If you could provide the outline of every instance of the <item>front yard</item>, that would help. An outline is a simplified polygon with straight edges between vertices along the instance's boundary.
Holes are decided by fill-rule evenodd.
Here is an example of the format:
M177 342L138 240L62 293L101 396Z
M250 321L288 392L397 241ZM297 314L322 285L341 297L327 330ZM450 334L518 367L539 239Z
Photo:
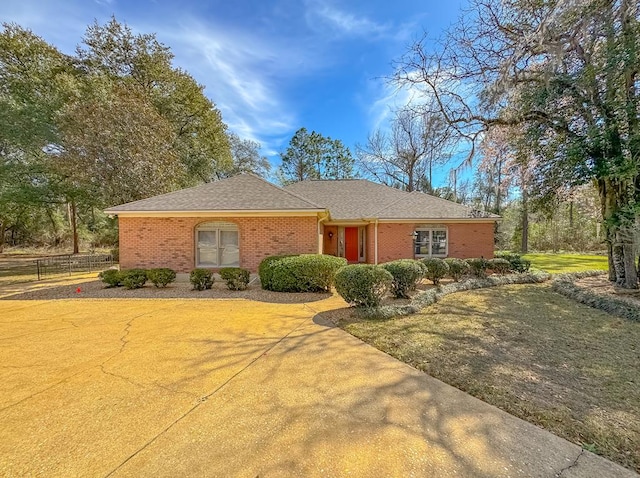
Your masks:
M536 253L531 253L523 256L523 258L530 260L533 268L539 269L549 273L560 273L581 271L588 270L608 270L608 261L606 255L568 254Z
M630 468L640 472L640 323L619 318L574 302L551 291L548 284L507 286L450 295L416 315L388 320L342 319L340 326L362 340L425 372L498 407Z

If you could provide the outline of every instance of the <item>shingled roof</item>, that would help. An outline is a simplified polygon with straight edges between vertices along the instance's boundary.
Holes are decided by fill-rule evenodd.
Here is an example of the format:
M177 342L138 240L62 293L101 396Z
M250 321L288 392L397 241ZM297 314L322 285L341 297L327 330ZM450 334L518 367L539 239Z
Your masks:
M284 189L306 198L313 202L321 205L329 210L332 220L368 219L373 218L393 220L408 219L472 219L480 217L488 217L499 218L494 215L486 215L458 203L433 196L420 192L407 192L362 179L354 180L311 180L294 183Z
M404 197L407 193L387 186L362 179L352 179L350 180L310 180L294 183L285 187L285 190L306 198L329 209L332 220L368 218L378 217L374 214L383 207Z
M230 178L209 183L109 208L105 212L109 214L114 214L130 212L165 212L216 211L280 211L295 210L324 211L325 208L299 196L292 191L288 191L252 174L241 174Z
M109 208L105 212L109 214L134 213L206 212L243 211L296 211L323 212L328 210L332 220L378 219L383 220L470 219L481 217L498 218L494 215L486 215L460 204L419 192L410 193L362 179L340 180L311 180L294 183L283 188L276 186L253 174L242 174L233 177Z

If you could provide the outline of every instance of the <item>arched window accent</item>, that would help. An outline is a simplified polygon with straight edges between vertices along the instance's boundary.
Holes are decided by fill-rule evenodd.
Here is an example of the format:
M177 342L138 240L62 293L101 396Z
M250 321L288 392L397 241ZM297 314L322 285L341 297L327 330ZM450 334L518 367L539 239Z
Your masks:
M217 267L235 267L239 266L239 239L238 228L236 224L228 222L209 222L199 224L196 228L195 234L196 250L196 267L202 267L206 268Z

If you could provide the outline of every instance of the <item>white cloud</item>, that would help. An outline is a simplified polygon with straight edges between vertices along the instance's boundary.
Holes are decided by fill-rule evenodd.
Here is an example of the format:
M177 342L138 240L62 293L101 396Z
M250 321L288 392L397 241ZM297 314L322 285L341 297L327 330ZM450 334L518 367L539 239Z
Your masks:
M364 16L359 16L340 9L322 0L310 0L306 2L307 9L306 18L310 27L315 28L322 26L322 28L328 27L333 30L336 34L351 36L371 36L376 38L388 34L391 28L389 24L382 24L374 21Z
M319 55L313 55L303 45L279 43L277 38L266 38L245 30L237 30L210 23L204 24L192 19L182 23L178 28L163 30L154 25L160 40L170 45L176 56L176 63L188 71L201 83L206 85L205 93L216 103L230 129L242 137L260 142L267 151L281 147L276 138L288 133L297 126L298 119L294 107L285 100L285 90L291 81L310 74L322 66Z

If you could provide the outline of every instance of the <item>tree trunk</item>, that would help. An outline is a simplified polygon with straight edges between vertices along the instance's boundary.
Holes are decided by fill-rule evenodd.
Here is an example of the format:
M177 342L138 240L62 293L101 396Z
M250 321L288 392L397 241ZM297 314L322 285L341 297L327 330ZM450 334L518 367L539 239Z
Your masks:
M79 254L79 246L77 226L77 213L75 200L72 199L69 203L69 208L68 210L69 214L69 218L72 231L73 254Z
M522 193L522 227L521 248L521 252L525 255L528 251L528 237L529 231L528 208L528 196L527 192L525 188L523 188Z
M5 237L6 225L5 221L0 221L0 253L4 253Z
M627 289L638 289L638 276L635 262L636 250L633 231L626 229L619 229L616 235L621 248L621 257L617 260L621 261L621 267L623 268L624 274L623 280L617 283Z

